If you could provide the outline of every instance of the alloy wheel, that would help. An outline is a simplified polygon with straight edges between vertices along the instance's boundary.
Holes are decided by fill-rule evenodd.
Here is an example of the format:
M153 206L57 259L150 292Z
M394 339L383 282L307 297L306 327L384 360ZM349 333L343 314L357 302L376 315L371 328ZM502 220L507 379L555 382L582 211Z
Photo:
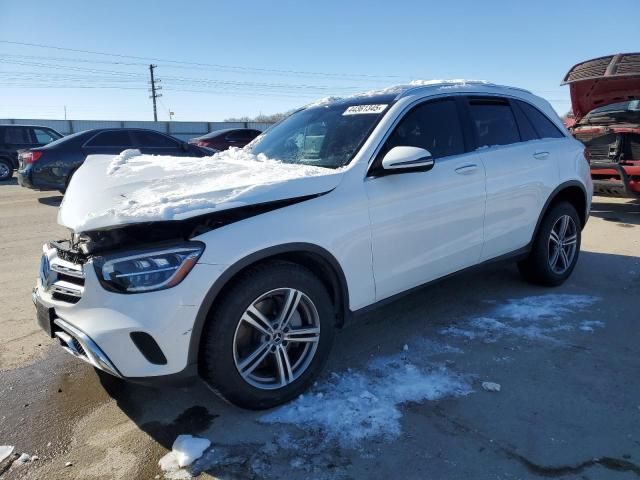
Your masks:
M243 314L236 328L233 341L233 355L236 368L244 380L252 386L265 390L272 390L284 387L295 381L307 370L315 355L320 337L320 320L316 307L309 297L299 290L291 288L280 288L265 293L252 302Z
M3 180L9 178L11 174L11 171L7 164L3 163L5 162L0 162L0 180Z
M561 275L569 269L576 255L578 232L576 224L572 217L568 215L562 215L554 224L551 230L548 243L549 265L554 273Z

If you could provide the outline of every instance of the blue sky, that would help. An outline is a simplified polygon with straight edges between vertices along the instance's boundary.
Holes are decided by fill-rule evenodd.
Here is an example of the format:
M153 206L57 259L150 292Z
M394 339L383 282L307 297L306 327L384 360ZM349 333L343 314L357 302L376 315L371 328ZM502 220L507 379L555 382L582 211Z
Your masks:
M250 2L212 1L65 1L61 2L0 0L1 23L0 40L121 54L141 59L95 55L0 42L0 118L63 118L66 104L69 118L152 120L152 107L146 89L149 57L156 58L156 74L163 86L158 119L167 120L169 108L175 112L174 120L222 120L229 117L285 111L325 95L342 95L417 79L447 78L471 78L524 87L548 99L561 114L569 109L568 88L558 85L569 67L580 61L605 54L640 50L638 36L639 0L568 2L542 0L533 2L457 0L453 2L408 1L378 2L325 0L321 2L288 1ZM89 88L110 85L119 89Z

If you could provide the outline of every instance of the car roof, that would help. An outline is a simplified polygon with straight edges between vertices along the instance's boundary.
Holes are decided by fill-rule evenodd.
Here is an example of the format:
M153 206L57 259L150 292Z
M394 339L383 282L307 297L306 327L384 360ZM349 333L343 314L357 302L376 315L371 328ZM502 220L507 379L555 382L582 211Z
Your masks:
M443 92L494 93L508 94L513 93L520 95L534 95L524 89L496 84L481 80L467 80L457 79L455 80L416 80L406 84L401 84L357 94L347 97L327 97L308 104L303 108L311 108L330 105L342 105L347 106L366 103L371 104L377 104L392 103L404 97L413 96L427 96Z
M200 139L209 139L214 138L218 136L232 132L239 131L245 131L256 132L261 133L260 130L253 128L238 127L236 128L229 128L216 130L195 138Z

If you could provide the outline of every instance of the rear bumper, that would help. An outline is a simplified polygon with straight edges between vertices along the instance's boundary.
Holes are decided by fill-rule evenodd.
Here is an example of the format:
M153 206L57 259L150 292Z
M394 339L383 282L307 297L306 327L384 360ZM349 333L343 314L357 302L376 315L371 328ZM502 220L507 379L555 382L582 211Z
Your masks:
M614 162L591 162L591 173L593 178L594 194L621 197L634 198L640 196L640 167L636 166L627 166Z
M37 187L34 187L32 182L31 179L30 171L26 170L17 170L17 175L16 173L17 180L19 185L26 188L34 189Z

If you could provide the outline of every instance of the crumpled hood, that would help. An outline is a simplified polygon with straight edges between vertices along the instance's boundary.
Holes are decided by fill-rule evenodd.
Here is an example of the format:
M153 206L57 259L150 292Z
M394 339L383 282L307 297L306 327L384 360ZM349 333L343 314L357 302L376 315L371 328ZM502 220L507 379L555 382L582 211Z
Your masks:
M142 155L136 150L127 150L118 155L90 155L75 173L63 199L58 215L58 223L77 233L112 228L130 224L160 221L181 220L199 215L232 208L305 196L326 193L338 185L343 175L341 170L284 163L237 149L232 149L210 157L198 158Z
M629 53L606 56L585 61L573 66L565 76L562 85L569 84L573 112L577 122L593 109L611 104L640 98L640 53Z

